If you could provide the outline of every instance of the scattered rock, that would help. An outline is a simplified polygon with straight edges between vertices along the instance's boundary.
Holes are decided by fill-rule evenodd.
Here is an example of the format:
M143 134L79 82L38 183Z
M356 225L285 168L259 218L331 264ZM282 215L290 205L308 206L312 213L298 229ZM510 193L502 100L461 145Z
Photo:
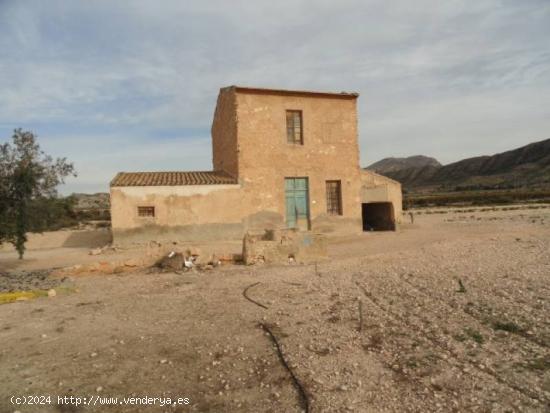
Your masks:
M211 265L212 267L216 267L222 264L217 254L213 254L208 262L208 265Z
M6 293L34 290L49 290L66 281L62 279L49 276L54 271L50 270L20 271L11 271L9 272L0 270L0 293L4 292L8 292ZM19 301L23 301L27 298L21 297Z
M156 262L155 266L162 269L167 270L178 271L183 269L185 262L185 258L183 254L172 251L168 254Z

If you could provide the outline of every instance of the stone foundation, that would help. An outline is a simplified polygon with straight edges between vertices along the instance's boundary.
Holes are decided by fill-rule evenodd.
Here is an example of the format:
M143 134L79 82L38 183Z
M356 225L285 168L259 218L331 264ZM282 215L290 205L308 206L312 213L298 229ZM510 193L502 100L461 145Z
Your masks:
M277 264L300 263L309 263L319 261L327 257L326 244L326 239L324 235L311 232L300 232L293 230L267 230L262 234L255 234L247 233L243 240L243 252L242 256L245 264L250 265L260 263L273 263Z

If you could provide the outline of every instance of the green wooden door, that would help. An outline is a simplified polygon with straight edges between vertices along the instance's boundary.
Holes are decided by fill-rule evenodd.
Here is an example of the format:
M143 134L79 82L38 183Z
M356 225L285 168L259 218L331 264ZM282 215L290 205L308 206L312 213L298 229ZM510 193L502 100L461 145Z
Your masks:
M309 229L309 205L308 182L308 178L285 178L286 213L287 228L292 228Z

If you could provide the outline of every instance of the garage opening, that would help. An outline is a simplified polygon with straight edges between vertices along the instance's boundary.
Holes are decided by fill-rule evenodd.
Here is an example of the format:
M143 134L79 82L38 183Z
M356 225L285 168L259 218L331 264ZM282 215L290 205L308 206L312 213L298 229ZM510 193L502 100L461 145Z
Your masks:
M362 203L362 211L363 231L392 231L396 229L395 224L393 206L391 202L378 202L374 203Z

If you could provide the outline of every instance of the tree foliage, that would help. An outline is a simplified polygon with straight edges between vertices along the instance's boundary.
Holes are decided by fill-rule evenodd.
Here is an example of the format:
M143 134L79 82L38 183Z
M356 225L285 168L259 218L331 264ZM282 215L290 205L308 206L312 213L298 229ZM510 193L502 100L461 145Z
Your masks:
M32 200L29 206L29 220L28 231L33 232L54 231L65 228L77 226L81 220L78 213L75 209L76 203L76 199L72 196L67 197L60 197L52 198L40 197Z
M44 199L54 200L57 196L57 185L64 183L64 178L70 175L76 176L73 164L62 158L54 159L42 151L33 133L16 129L12 137L12 141L0 145L0 244L4 242L12 243L22 259L27 239L26 234L37 219L36 212L42 212L33 207L37 200Z

